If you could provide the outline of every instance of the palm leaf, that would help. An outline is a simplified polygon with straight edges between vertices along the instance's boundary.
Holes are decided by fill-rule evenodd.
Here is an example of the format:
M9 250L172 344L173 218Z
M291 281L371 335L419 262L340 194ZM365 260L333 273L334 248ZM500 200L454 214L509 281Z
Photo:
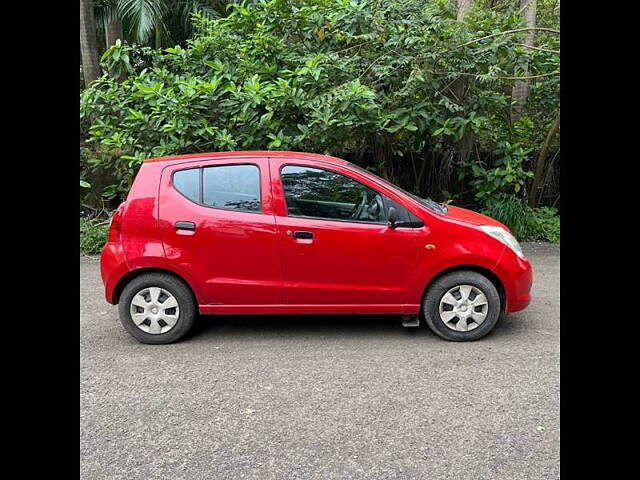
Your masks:
M176 3L177 16L181 19L183 28L188 31L191 26L192 14L199 13L203 16L209 18L216 18L220 17L220 12L214 7L208 4L212 3L201 0L178 0ZM218 8L222 8L221 5L225 5L227 3L218 1L213 3L217 4Z
M118 7L118 0L101 0L95 2L95 8L96 23L102 25L107 23L115 19L119 18Z
M163 18L167 10L167 3L163 0L118 0L118 12L120 17L127 20L128 31L127 32L129 37L140 43L148 43L154 35L157 29L160 29L163 33L166 29L164 25Z

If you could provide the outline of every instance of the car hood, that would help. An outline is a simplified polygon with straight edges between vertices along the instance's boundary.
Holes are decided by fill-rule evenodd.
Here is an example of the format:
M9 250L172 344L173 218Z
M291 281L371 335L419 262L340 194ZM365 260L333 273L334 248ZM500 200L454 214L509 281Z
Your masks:
M447 212L446 217L452 219L476 225L486 225L502 227L509 231L509 229L502 223L492 218L482 214L463 208L450 205L447 205Z

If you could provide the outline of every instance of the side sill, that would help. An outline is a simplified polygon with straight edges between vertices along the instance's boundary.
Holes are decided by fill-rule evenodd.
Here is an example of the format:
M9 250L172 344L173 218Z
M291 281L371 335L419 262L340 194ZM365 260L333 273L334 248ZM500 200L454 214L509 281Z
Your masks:
M420 304L368 304L364 305L354 304L295 304L241 305L210 304L206 305L199 305L199 310L201 314L392 314L415 315L419 313L420 308Z

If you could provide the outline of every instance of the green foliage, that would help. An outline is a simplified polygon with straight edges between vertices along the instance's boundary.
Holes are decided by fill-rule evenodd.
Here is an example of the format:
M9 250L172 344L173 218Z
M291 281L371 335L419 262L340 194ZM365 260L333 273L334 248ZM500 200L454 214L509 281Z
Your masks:
M508 142L500 142L495 148L495 157L488 168L481 162L466 162L472 173L471 184L476 192L475 197L480 205L489 205L502 195L511 195L515 198L525 185L525 180L534 174L524 169L524 165L528 152L521 144L512 144Z
M557 210L555 208L547 207L540 207L535 209L536 218L542 233L539 239L555 243L560 243L560 218L557 214Z
M128 19L130 36L133 35L136 41L141 42L149 41L154 35L156 30L164 28L163 18L169 6L166 1L160 0L119 0L115 2L120 18Z
M86 255L99 254L106 241L109 224L108 220L100 219L92 219L80 216L80 253Z
M559 56L551 52L521 48L524 34L490 35L523 27L517 3L476 0L464 23L456 21L451 0L414 0L382 2L359 0L263 0L231 5L227 17L213 19L194 16L194 35L186 45L160 50L123 44L113 45L101 59L107 74L81 93L81 175L92 184L93 199L121 200L143 158L184 153L248 149L295 150L333 154L367 167L417 194L484 208L506 195L523 200L535 156L559 107ZM511 90L526 61L529 75L536 76L522 118L510 125ZM550 50L559 49L559 38L552 33L538 32L535 45ZM552 27L559 21L550 2L539 2L540 15Z
M557 210L550 207L543 207L534 209L530 207L523 201L515 197L508 195L502 195L497 197L481 212L503 223L510 228L515 237L520 241L547 241L555 243L560 243L560 218L557 214Z
M122 21L124 40L133 43L151 45L159 41L161 45L165 45L169 42L184 42L192 32L191 16L197 12L210 18L218 17L225 13L227 0L94 0L97 27L99 42L103 48L104 24L115 17Z

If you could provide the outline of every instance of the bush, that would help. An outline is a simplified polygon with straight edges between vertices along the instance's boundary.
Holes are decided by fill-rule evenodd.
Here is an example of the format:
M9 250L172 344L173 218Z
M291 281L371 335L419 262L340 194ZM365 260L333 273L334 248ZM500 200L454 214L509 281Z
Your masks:
M504 195L492 201L482 212L483 213L503 223L510 228L515 237L520 241L547 241L555 243L560 243L560 218L557 214L557 210L549 207L545 207L534 209L530 207L523 201L515 197Z
M536 209L535 209L537 220L543 234L543 240L555 243L560 243L560 218L557 214L557 210L549 207L541 207Z
M92 255L99 254L106 241L109 224L109 219L80 217L80 253L86 255Z

